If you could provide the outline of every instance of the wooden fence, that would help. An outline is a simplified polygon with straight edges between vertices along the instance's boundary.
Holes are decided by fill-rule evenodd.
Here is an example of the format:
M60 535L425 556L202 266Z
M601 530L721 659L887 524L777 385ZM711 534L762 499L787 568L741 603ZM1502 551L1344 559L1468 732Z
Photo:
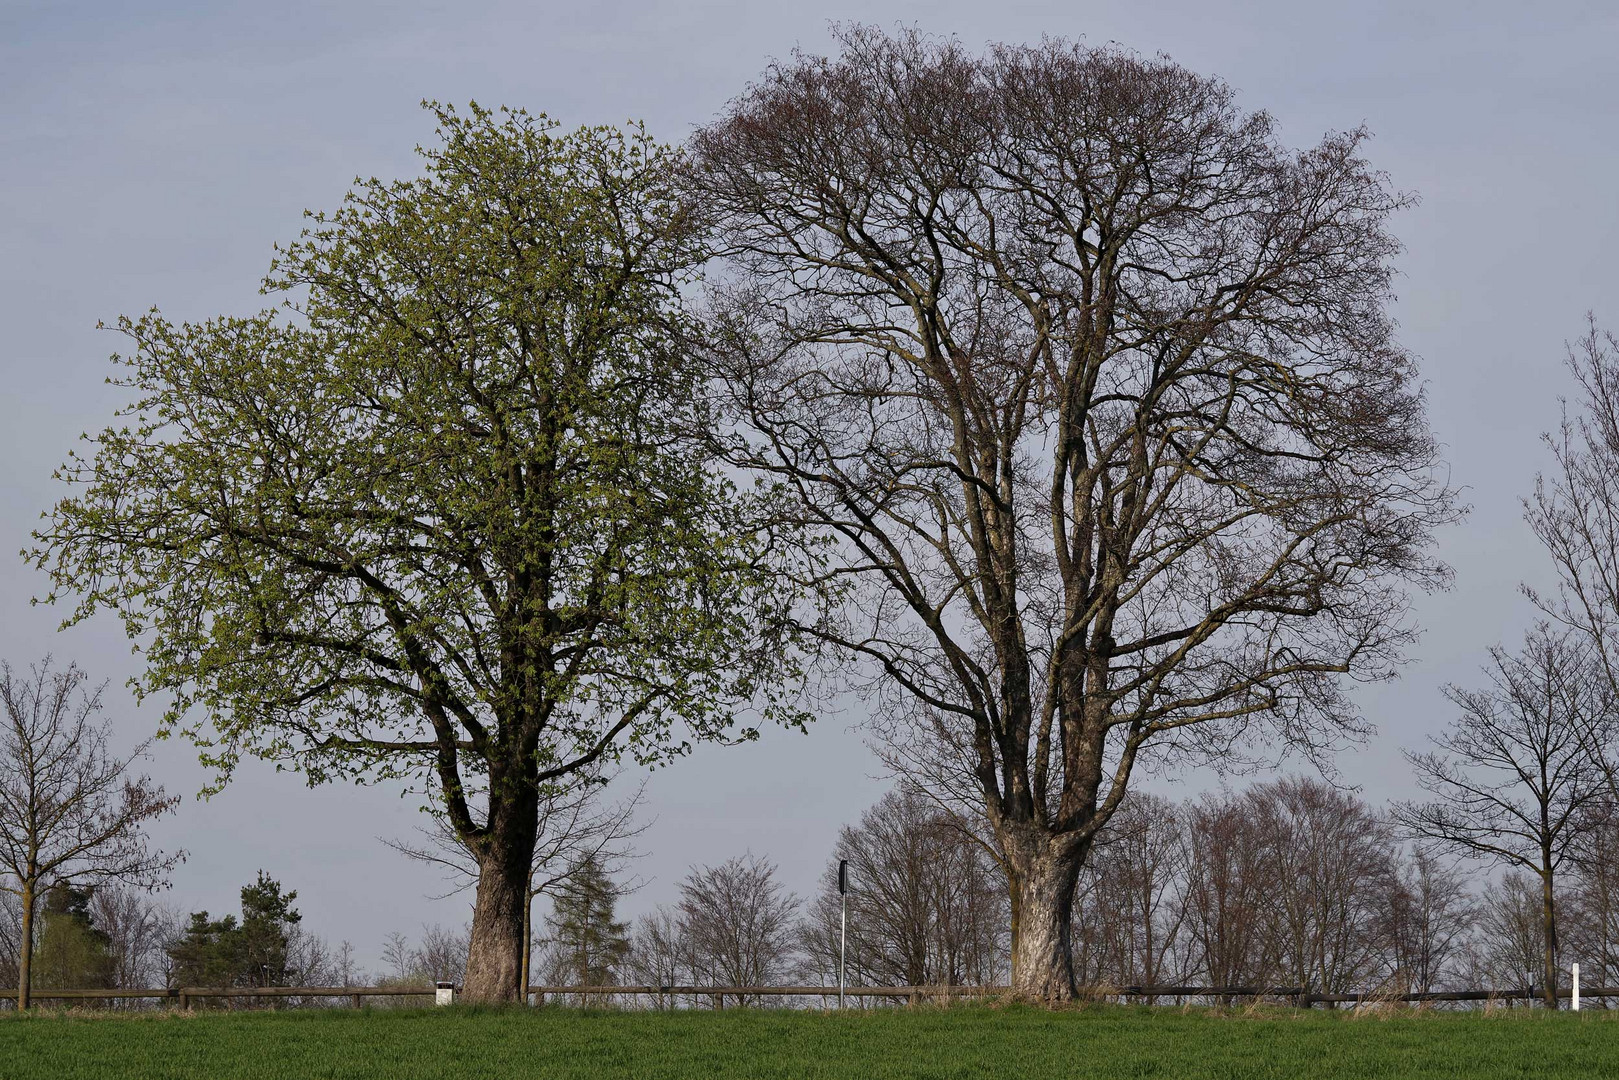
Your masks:
M1173 999L1278 999L1299 1007L1328 1004L1426 1003L1537 1000L1544 994L1532 987L1496 990L1470 990L1397 994L1373 992L1345 994L1316 994L1299 987L1136 985L1085 988L1081 996L1092 1000ZM30 994L35 1000L74 1003L123 999L156 999L189 1010L198 999L280 999L347 998L353 1007L362 1007L365 998L433 998L434 987L179 987L144 989L39 989ZM722 1008L726 999L785 997L835 999L840 992L836 986L566 986L532 985L527 992L542 1004L547 996L646 996L671 999L702 998ZM975 986L859 986L845 988L846 997L903 1000L911 1004L947 998L998 997L1009 992L1005 987ZM1619 987L1582 987L1581 999L1619 998ZM0 994L0 1002L16 1003L15 991ZM1571 998L1570 988L1559 989L1559 998Z
M1278 999L1302 1007L1326 1004L1418 1003L1540 1000L1544 992L1532 987L1495 990L1470 990L1404 993L1369 992L1342 994L1315 993L1299 987L1274 986L1112 985L1080 988L1080 997L1087 1000L1178 999ZM819 986L722 987L681 986L619 986L615 987L529 986L529 993L543 999L545 995L645 995L706 998L776 996L837 998L839 988ZM1006 986L909 986L875 987L847 987L846 996L905 999L914 1005L928 999L1004 996L1010 992ZM1619 998L1619 987L1581 987L1581 999ZM1570 999L1573 991L1565 986L1556 992L1559 999Z

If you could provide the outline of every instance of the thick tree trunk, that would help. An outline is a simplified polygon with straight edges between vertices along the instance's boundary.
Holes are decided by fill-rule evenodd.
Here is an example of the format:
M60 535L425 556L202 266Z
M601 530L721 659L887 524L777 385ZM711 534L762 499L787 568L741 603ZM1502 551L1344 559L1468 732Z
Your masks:
M31 992L33 932L36 898L33 881L26 881L22 883L21 902L21 918L19 952L19 977L17 1002L19 1011L26 1010L31 1006Z
M483 843L463 995L467 1001L489 1003L516 1002L519 998L519 980L527 977L522 971L529 885L537 818L537 798L529 805L515 805L516 799L491 809L491 828Z
M1072 907L1078 877L1086 852L1042 838L1008 846L1015 909L1017 914L1012 947L1012 992L1015 997L1051 1003L1072 1001L1076 993L1070 935Z
M1557 993L1559 978L1556 957L1558 947L1555 905L1552 876L1549 872L1542 874L1544 965L1543 978L1544 982L1543 997L1545 1007L1555 1010L1559 1007Z

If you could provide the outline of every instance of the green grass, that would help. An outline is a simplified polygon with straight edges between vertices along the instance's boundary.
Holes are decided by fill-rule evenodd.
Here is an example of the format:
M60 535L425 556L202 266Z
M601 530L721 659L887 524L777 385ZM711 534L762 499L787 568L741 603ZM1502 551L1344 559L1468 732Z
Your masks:
M7 1080L318 1078L633 1078L968 1078L1285 1078L1594 1078L1619 1076L1619 1014L1565 1013L1352 1015L1319 1011L1216 1014L1140 1007L1097 1007L1059 1012L1020 1008L959 1007L842 1014L778 1011L647 1013L544 1010L330 1011L178 1015L0 1016L0 1078Z

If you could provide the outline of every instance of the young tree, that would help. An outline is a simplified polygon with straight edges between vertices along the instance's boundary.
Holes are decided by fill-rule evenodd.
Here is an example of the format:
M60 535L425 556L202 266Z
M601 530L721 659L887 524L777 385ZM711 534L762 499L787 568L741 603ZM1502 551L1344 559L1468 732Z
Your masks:
M1493 648L1487 689L1446 688L1446 695L1461 711L1450 729L1433 740L1438 750L1407 755L1416 770L1420 787L1435 797L1431 802L1398 804L1393 816L1409 836L1535 875L1540 891L1541 982L1546 1007L1556 1009L1558 980L1557 875L1597 820L1592 814L1605 793L1583 736L1608 705L1604 681L1588 646L1570 633L1541 625L1529 633L1518 655Z
M177 911L156 902L146 893L138 889L112 884L95 889L91 901L91 918L93 925L106 935L112 966L112 985L124 988L137 988L166 984L167 959L163 949L179 931Z
M1607 986L1619 985L1619 857L1619 820L1606 816L1589 837L1576 858L1570 889L1565 893L1566 905L1572 907L1570 954L1578 957L1590 983Z
M412 964L409 938L399 931L392 931L385 937L382 952L383 962L390 971L390 977L402 983L410 977Z
M105 988L113 985L113 962L109 936L93 923L91 916L91 892L59 881L46 894L40 921L41 925L34 948L32 977L35 984L43 988Z
M748 854L714 866L693 867L680 884L681 899L679 904L681 935L690 951L695 978L711 985L758 986L776 983L791 965L793 928L799 904L798 897L785 891L775 876L775 866L767 860ZM750 998L741 994L737 1004L746 1006ZM723 995L713 1003L723 1008Z
M79 595L70 622L110 607L144 647L141 693L172 695L163 728L193 737L224 783L244 753L301 769L310 782L409 778L422 783L479 865L465 992L471 1000L514 1000L519 982L527 888L543 791L622 753L647 763L688 751L690 741L755 736L743 715L804 720L773 696L793 671L767 539L751 523L750 503L714 470L696 438L710 422L701 375L682 349L676 296L703 251L668 187L676 158L641 132L594 128L559 135L553 122L517 111L497 115L474 105L467 115L433 105L442 143L422 150L426 175L404 182L365 181L275 257L265 284L284 310L177 326L154 313L118 324L131 346L118 382L133 396L123 424L95 437L93 458L72 457L61 474L77 491L56 506L30 554L60 596Z
M460 985L464 984L468 955L469 935L465 927L448 928L436 924L422 927L421 945L413 946L405 934L395 931L385 937L382 952L386 973L379 979L382 985L398 987L429 988L436 982L445 981ZM399 998L388 1002L395 1005L409 1004L409 999Z
M92 720L101 707L102 688L84 691L85 674L74 666L55 672L48 657L24 676L0 661L0 705L5 713L0 732L0 889L18 896L20 911L18 982L18 1008L29 1008L35 912L39 901L55 885L72 881L84 885L115 881L155 889L182 856L150 850L143 830L149 822L172 809L178 800L131 767L146 752L144 743L126 758L114 754L109 746L110 723L98 726Z
M693 976L694 964L690 948L684 935L678 913L665 906L660 906L653 911L638 918L632 933L626 965L640 983L661 988L684 984ZM654 1007L659 1009L672 1008L676 1001L660 991L654 1000Z
M0 890L0 984L11 985L16 983L20 961L20 906L16 895Z
M801 56L772 67L691 143L693 196L714 218L730 270L715 289L709 343L732 392L735 426L723 429L728 459L782 486L786 521L829 545L820 584L839 605L805 628L873 672L877 701L911 744L930 739L971 785L1011 878L1013 987L1021 995L1057 1001L1075 993L1068 934L1076 880L1100 831L1124 800L1137 762L1155 748L1218 755L1253 727L1317 751L1364 726L1337 677L1384 678L1409 636L1406 587L1443 583L1447 571L1429 555L1431 530L1453 516L1412 357L1397 344L1387 311L1395 243L1386 221L1406 203L1362 157L1365 132L1334 134L1302 153L1278 145L1269 116L1239 110L1230 87L1164 60L1054 40L971 55L952 41L854 28L832 59Z
M447 928L435 924L429 927L424 927L420 946L410 952L410 968L420 983L430 985L439 981L450 981L459 984L464 981L468 955L468 935L465 928Z
M1480 904L1477 947L1482 961L1481 973L1493 989L1516 990L1534 987L1538 976L1544 978L1544 957L1548 947L1540 886L1531 876L1513 871L1485 888Z
M629 952L628 923L617 920L616 909L621 890L595 858L588 856L575 866L554 895L553 909L546 921L559 966L570 982L582 986L608 986L619 982L618 973Z

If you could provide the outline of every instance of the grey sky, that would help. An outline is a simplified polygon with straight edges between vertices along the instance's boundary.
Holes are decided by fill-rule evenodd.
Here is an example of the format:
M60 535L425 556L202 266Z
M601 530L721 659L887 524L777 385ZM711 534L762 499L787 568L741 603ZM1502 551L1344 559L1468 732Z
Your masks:
M61 494L49 476L81 432L103 426L117 400L102 384L115 339L94 324L156 305L178 319L252 311L272 243L296 235L302 209L334 207L354 176L414 173L413 144L432 138L419 99L519 105L573 124L643 118L661 138L681 140L776 55L828 47L827 20L910 23L975 44L1062 35L1161 53L1234 84L1246 106L1270 110L1295 145L1364 122L1375 134L1370 157L1422 203L1394 223L1406 245L1398 311L1404 342L1423 358L1435 426L1474 514L1441 538L1457 587L1417 604L1426 635L1402 681L1361 695L1380 736L1340 765L1375 800L1407 793L1411 784L1398 752L1444 722L1443 682L1471 679L1487 645L1516 636L1529 617L1515 584L1545 577L1545 565L1520 520L1518 501L1545 460L1536 436L1557 421L1563 341L1579 332L1586 311L1619 326L1619 6L1601 3L1123 3L1061 2L670 3L40 3L0 0L0 580L0 656L22 666L49 650L113 681L110 710L129 745L154 729L155 708L136 710L119 684L134 669L127 642L109 619L55 635L59 612L28 606L42 582L16 558L38 513ZM464 904L425 900L439 883L375 842L418 821L412 804L383 789L304 789L297 779L254 765L212 802L189 801L159 831L162 844L190 849L172 899L188 908L233 908L236 889L261 866L298 890L309 928L354 943L362 962L375 966L384 933L465 918ZM653 776L641 874L651 883L627 905L634 912L670 899L683 868L750 849L778 860L792 889L809 892L837 829L883 790L849 712L801 735L773 732L751 747L708 750ZM204 779L187 745L158 744L150 769L173 789L193 793Z

